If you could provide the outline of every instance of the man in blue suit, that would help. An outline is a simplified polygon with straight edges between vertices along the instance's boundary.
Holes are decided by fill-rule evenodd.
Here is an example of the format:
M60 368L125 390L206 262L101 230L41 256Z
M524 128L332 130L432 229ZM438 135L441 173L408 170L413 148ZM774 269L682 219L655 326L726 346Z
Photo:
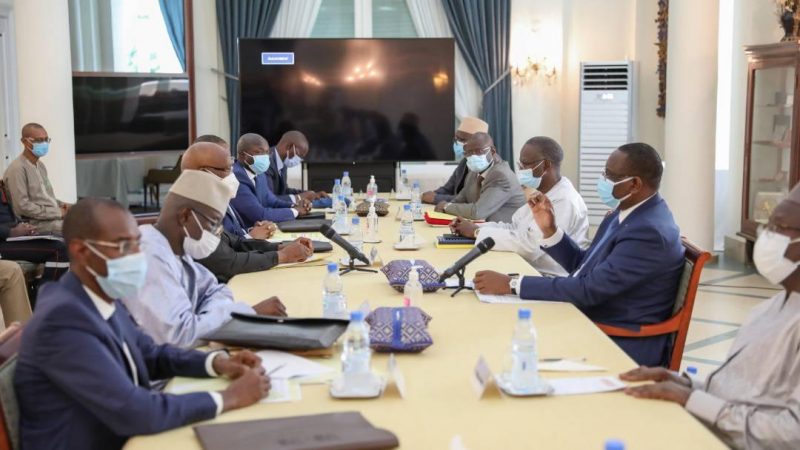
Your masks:
M114 299L135 293L144 282L148 263L140 249L140 234L132 215L111 200L83 199L71 208L63 221L63 236L70 255L70 271L57 282L43 285L35 313L24 329L14 382L20 409L20 445L27 450L48 449L120 449L130 436L155 433L214 417L221 412L254 404L268 393L271 385L258 357L250 352L243 352L229 358L225 352L205 353L193 350L183 350L167 345L157 345L135 325L123 305ZM174 376L202 377L225 376L236 379L223 391L171 395L150 389L150 381Z
M296 202L281 199L271 191L266 175L270 165L270 150L267 142L261 135L249 133L242 136L237 143L237 159L233 167L233 171L239 183L237 193L231 204L244 222L245 226L250 227L260 221L268 220L276 223L293 220L300 216L308 214L311 208L310 202L301 198Z
M622 145L608 157L604 173L598 181L598 193L601 200L614 210L602 222L591 246L583 251L556 226L551 204L543 193L533 197L529 202L535 218L545 237L541 242L541 248L569 272L570 276L561 278L525 277L519 280L491 271L477 272L475 279L475 287L486 294L506 294L519 292L520 298L572 302L593 321L637 330L640 325L660 322L670 317L675 301L679 280L684 264L684 252L680 239L680 232L666 203L658 194L663 168L659 155L650 145L640 143ZM670 339L667 335L647 338L612 338L625 352L641 365L663 365L668 360Z
M296 202L300 199L314 202L314 207L330 207L330 199L326 202L322 199L329 197L325 191L316 192L288 187L288 168L299 166L309 153L309 143L304 134L299 131L292 130L284 133L276 146L270 150L270 166L266 173L267 178L271 191L282 199Z

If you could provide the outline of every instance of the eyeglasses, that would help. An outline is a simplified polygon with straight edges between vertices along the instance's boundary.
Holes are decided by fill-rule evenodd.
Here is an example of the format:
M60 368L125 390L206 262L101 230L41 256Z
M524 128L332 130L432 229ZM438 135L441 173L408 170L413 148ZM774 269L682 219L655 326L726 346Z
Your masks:
M453 141L454 143L458 143L464 145L465 145L467 141L466 140L462 140L456 137L454 137Z
M603 169L602 173L601 171L601 176L606 179L612 182L616 183L627 179L632 178L631 176L625 175L620 176L620 175L609 174L607 170L608 169Z
M36 139L28 137L29 138L24 138L27 140L32 143L49 143L51 142L51 138L47 137L43 138L36 138Z
M474 150L470 151L465 151L465 155L467 156L471 156L484 155L488 154L491 149L491 146L488 146L481 149Z
M517 165L520 170L525 170L530 167L533 170L537 169L537 168L547 160L543 159L541 160L530 162L525 162L519 161L518 160Z
M221 235L223 228L223 221L216 221L210 218L204 214L198 211L192 210L193 213L202 217L207 223L211 225L209 230L208 227L206 230L217 236Z
M99 240L92 240L88 239L84 241L93 245L116 249L122 256L138 253L143 247L143 245L140 238L135 239L125 239L114 242Z

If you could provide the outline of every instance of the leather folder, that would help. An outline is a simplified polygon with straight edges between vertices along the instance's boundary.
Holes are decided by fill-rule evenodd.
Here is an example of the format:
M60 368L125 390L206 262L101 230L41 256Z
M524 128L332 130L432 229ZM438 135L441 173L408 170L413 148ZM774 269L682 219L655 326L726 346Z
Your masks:
M332 220L316 219L306 219L304 220L296 220L281 222L277 224L278 228L283 232L308 232L319 231L321 226L324 224L332 225Z
M268 348L286 350L311 350L331 347L344 332L349 324L349 320L321 318L291 318L238 313L234 312L230 321L205 338L209 341L219 342L228 345L252 348Z

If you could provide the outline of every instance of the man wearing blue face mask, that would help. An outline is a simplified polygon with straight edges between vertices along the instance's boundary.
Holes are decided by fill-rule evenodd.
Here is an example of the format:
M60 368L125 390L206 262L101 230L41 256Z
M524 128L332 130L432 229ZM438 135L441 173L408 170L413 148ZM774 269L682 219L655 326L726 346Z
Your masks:
M16 365L14 385L19 405L19 446L26 449L120 449L130 436L156 433L214 417L224 411L248 406L265 397L271 387L259 357L246 351L229 358L225 352L206 353L157 344L137 327L124 307L117 301L119 297L134 295L144 284L148 264L140 246L140 233L131 214L115 202L103 199L84 199L74 206L64 220L64 238L70 252L70 271L56 283L49 283L42 288L36 312L25 326ZM151 389L151 380L164 380L176 376L203 378L224 376L235 379L225 390L172 395Z
M280 198L295 204L301 199L313 202L315 207L330 207L330 201L325 205L317 201L329 197L325 191L315 192L288 187L288 168L300 166L309 153L309 141L300 131L293 130L284 133L276 146L270 149L270 166L266 173L267 180L271 191Z
M595 322L636 329L641 325L661 322L670 317L675 301L679 281L684 265L684 251L680 239L680 232L668 207L658 192L663 171L660 156L650 145L639 143L622 145L609 156L603 174L598 181L598 193L602 201L614 211L602 221L590 248L582 250L557 224L552 204L544 194L535 195L529 201L533 215L543 234L542 249L571 274L567 277L549 278L528 276L518 280L493 271L479 271L475 277L475 287L485 294L519 294L522 299L529 299L571 302ZM611 338L632 358L642 365L662 365L669 360L669 335L644 338Z
M445 184L434 191L423 192L421 199L424 203L433 204L437 204L443 201L452 201L455 197L463 188L467 176L468 170L464 156L464 146L474 133L488 133L489 128L487 123L475 117L464 117L454 135L453 143L454 161L459 163Z
M55 195L47 173L46 167L40 159L48 154L51 141L44 127L36 123L28 123L22 129L22 137L23 151L8 167L4 175L5 186L12 200L14 214L23 221L29 223L36 228L39 234L60 234L63 217L66 213L70 205L57 199Z
M237 159L234 163L233 172L240 183L235 197L230 203L243 220L245 226L250 227L260 221L269 221L277 223L293 220L310 212L312 202L301 198L294 201L281 199L272 191L266 174L271 166L270 149L266 139L256 133L248 133L241 136L237 144Z
M516 176L507 163L500 158L489 135L485 133L474 133L465 146L465 154L469 171L463 189L451 202L440 202L436 207L436 211L442 212L474 220L483 220L497 222L510 222L515 211L526 203L525 196L520 186Z

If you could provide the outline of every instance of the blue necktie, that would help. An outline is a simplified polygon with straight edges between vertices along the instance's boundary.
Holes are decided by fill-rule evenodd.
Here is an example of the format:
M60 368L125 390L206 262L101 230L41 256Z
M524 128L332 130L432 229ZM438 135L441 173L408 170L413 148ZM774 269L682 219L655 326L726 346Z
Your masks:
M577 270L573 272L570 276L575 276L584 268L605 244L608 239L612 236L620 225L619 219L619 215L618 213L609 217L609 223L600 239L592 246L588 254L584 258L582 263Z

